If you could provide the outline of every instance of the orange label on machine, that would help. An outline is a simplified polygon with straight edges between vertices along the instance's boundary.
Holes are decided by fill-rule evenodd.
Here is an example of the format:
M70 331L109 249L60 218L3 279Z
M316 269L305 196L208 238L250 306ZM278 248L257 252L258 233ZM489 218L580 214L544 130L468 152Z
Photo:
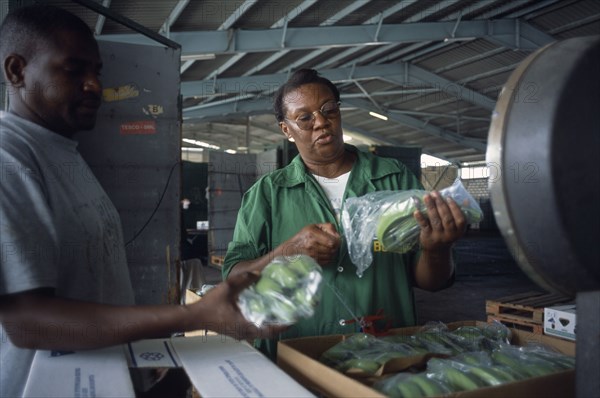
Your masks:
M137 121L129 122L121 124L120 129L121 134L156 134L156 122L153 120L149 121Z

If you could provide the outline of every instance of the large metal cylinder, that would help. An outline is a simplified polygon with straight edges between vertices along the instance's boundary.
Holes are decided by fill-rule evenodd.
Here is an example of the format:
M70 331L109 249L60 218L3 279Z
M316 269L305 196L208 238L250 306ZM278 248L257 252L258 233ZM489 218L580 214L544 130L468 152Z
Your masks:
M599 250L600 246L600 184L598 162L600 158L600 36L593 36L555 42L530 55L512 74L502 91L496 106L490 127L486 157L490 172L490 195L497 223L512 253L523 270L539 285L549 290L573 296L580 291L600 290Z

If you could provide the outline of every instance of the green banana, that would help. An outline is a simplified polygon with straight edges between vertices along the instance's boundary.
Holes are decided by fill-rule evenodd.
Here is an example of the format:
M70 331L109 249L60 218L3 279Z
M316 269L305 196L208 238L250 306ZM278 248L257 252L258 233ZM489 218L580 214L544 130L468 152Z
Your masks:
M471 207L465 207L461 206L461 209L466 218L469 224L470 223L479 223L483 218L483 213L480 211Z
M496 341L500 341L509 344L512 336L510 329L506 326L499 322L495 321L495 323L487 324L483 330L484 336Z
M266 309L263 301L257 298L252 298L247 301L247 305L250 312L251 313L265 313Z
M557 370L550 362L538 360L532 361L533 360L526 361L520 360L515 357L500 350L494 350L491 355L495 363L506 366L512 369L518 369L519 372L530 377L536 377L541 376L555 372Z
M517 381L518 380L523 379L526 375L518 374L513 370L509 368L502 366L495 366L490 368L491 369L503 380L507 382Z
M303 256L299 256L296 258L291 260L287 267L289 269L295 272L300 277L308 274L314 270L314 264L305 257Z
M451 366L446 366L443 370L443 374L445 379L451 385L460 391L465 390L473 390L482 387L483 383L477 378L467 373L464 373L456 369Z
M475 338L483 336L483 330L476 326L472 326L464 325L466 326L461 326L451 332L451 333L467 338L475 339Z
M281 286L281 288L288 289L293 288L298 282L298 275L294 271L289 268L289 266L280 265L278 266L270 266L265 268L261 275L261 279L267 279L272 281Z
M521 369L521 363L511 356L499 350L495 350L490 353L495 363L507 366L507 367L515 369Z
M433 379L429 378L423 374L413 376L410 380L418 385L427 397L440 396L446 394L450 391L437 381Z
M462 341L458 337L447 332L441 332L437 333L439 340L443 344L453 352L453 354L458 354L462 352L466 351L466 346L460 344L464 342Z
M472 366L479 367L486 364L491 361L489 357L485 352L465 352L454 358L457 361L464 364Z
M241 305L240 309L246 318L255 323L272 322L293 323L302 318L308 318L314 314L314 309L320 299L321 293L322 269L315 260L304 254L291 259L282 257L277 257L264 268L258 281L240 294L239 302L248 305Z
M575 367L575 358L567 356L562 354L550 352L542 351L532 351L527 353L528 355L537 359L548 362L558 370L570 369Z
M288 323L293 323L297 316L296 307L290 300L283 298L281 300L277 300L270 303L270 312L281 322Z
M440 337L441 333L437 332L423 332L414 335L421 343L424 346L429 350L427 351L434 353L450 355L454 353L452 348L447 346Z
M255 288L257 293L264 296L275 294L283 294L283 289L280 284L276 281L270 278L266 277L261 277L256 284Z
M552 365L545 363L537 362L535 363L527 363L523 368L528 375L532 377L537 377L542 376L553 373L557 371Z
M416 398L425 397L425 394L418 384L414 382L410 379L407 379L397 383L392 390L388 392L392 397L405 398Z
M420 227L413 215L417 209L426 216L428 212L422 198L428 193L424 191L419 191L419 193L410 196L406 199L392 204L380 214L376 228L376 235L378 239L382 244L386 251L404 253L410 251L417 242ZM476 223L481 221L483 214L478 207L474 208L465 203L459 205L468 223Z
M377 238L382 244L385 250L402 253L408 252L412 247L415 242L411 238L414 234L414 232L419 230L419 226L413 215L418 208L418 204L422 202L420 198L416 196L412 196L403 201L393 204L381 214L377 222L376 233ZM419 210L425 211L425 208Z
M343 363L339 370L346 372L353 369L357 369L366 374L371 375L375 374L382 365L378 362L373 360L365 359L354 358L347 361Z
M469 369L469 372L484 382L487 386L494 386L502 384L506 382L503 378L494 372L493 368L479 367L473 367Z

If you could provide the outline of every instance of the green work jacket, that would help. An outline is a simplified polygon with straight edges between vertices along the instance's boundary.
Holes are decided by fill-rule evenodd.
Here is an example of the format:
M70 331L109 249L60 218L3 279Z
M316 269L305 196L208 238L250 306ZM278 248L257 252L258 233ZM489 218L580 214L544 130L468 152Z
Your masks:
M344 239L334 263L323 267L323 281L322 298L312 318L300 321L281 334L281 339L315 335L344 334L360 331L360 327L354 319L380 313L386 318L379 322L379 327L398 327L416 325L416 315L413 291L413 270L416 260L416 253L397 254L377 250L382 246L374 242L373 262L360 279L356 273L356 268L351 261ZM335 214L327 197L317 181L307 170L300 156L296 156L289 165L260 178L244 195L238 216L232 241L229 245L223 266L223 277L227 276L234 265L241 261L252 260L265 255L293 236L308 224L331 222L343 236L342 225L336 221ZM345 149L357 153L357 159L352 169L344 195L344 200L348 197L361 196L373 191L423 189L416 176L398 161L359 151L354 147L347 145ZM275 358L275 341L261 341L256 345L268 355Z

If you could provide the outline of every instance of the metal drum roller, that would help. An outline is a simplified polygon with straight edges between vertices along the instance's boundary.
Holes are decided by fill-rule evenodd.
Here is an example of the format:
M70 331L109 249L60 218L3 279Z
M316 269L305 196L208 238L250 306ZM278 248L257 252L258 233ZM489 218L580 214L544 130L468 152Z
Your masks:
M548 290L576 297L577 317L576 392L579 397L600 396L600 303L600 193L599 163L600 157L600 35L563 40L547 45L525 59L512 74L501 92L493 115L489 133L486 158L489 169L489 185L492 205L497 223L510 250L520 266L535 283Z

